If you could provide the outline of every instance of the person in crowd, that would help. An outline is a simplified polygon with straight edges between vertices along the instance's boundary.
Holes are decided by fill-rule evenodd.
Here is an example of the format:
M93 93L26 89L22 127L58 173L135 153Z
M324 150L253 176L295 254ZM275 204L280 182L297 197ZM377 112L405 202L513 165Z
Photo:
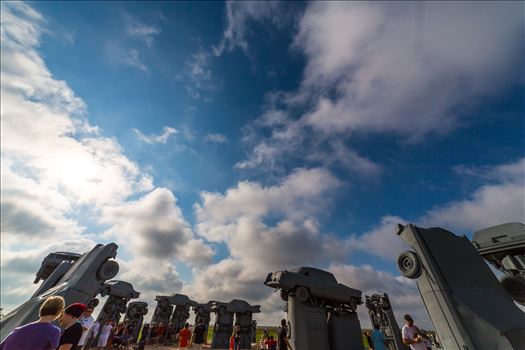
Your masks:
M281 322L281 326L278 330L277 338L278 338L277 342L279 347L279 350L293 350L289 342L286 320L282 318Z
M107 321L102 328L99 338L97 346L98 346L98 350L103 350L106 346L112 330L113 328L113 321Z
M189 349L188 348L192 335L189 329L189 323L186 323L183 329L180 330L178 334L179 342L179 350Z
M98 334L100 328L100 324L97 320L96 322L94 322L92 326L89 330L84 344L88 344L94 340ZM90 348L86 346L88 345L84 345L84 350L86 350ZM89 347L94 347L94 345L93 345Z
M402 337L404 345L409 345L411 350L426 350L426 346L424 345L423 340L422 333L418 327L414 325L413 319L410 315L406 314L404 318L406 324L402 328Z
M265 343L267 346L268 350L277 350L277 341L275 341L273 336L270 335L268 339L265 342Z
M79 320L86 308L86 304L75 303L68 306L64 311L61 317L59 322L64 331L60 339L58 350L78 350L77 346L82 336L83 331L82 326Z
M80 324L81 322L83 332L81 337L78 343L78 347L81 348L84 346L88 337L88 334L93 325L95 321L93 317L92 316L93 311L94 311L93 307L87 305L86 309L79 319Z
M46 299L40 308L39 313L39 319L35 322L16 328L0 343L0 350L17 350L21 349L44 350L49 350L58 348L60 340L61 332L59 328L50 323L60 316L64 308L65 303L63 298L59 296L53 296Z
M372 340L371 333L370 331L366 331L364 334L368 344L370 350L373 350L373 344Z
M198 323L193 332L191 344L195 344L194 349L199 350L201 350L205 340L204 337L206 331L206 327L204 324L203 320L201 318Z
M370 345L371 345L371 349L376 350L388 350L388 345L384 336L380 329L380 325L374 325L374 329L371 334L371 338L372 342Z
M260 350L267 350L267 346L265 342L268 339L269 333L268 329L264 329L263 333L260 340L259 347Z
M239 323L234 326L233 335L232 333L233 343L233 350L240 350L240 331L241 331Z
M159 342L163 340L164 332L164 325L161 321L157 326L156 329L154 341L155 341L155 345L153 346L159 346Z

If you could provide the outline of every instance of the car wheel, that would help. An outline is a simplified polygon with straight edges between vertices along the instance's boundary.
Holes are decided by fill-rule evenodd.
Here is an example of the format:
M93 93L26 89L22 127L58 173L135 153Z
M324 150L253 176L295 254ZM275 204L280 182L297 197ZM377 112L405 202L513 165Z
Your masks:
M289 293L287 291L281 290L280 292L280 296L283 301L287 302L289 297Z
M381 304L383 309L388 310L392 307L391 306L389 300L383 297L381 297Z
M301 302L305 302L308 300L309 296L309 292L307 288L303 286L300 286L296 288L294 293L297 300Z
M219 314L223 315L226 314L226 308L225 306L221 306L219 309Z
M506 275L501 278L501 283L504 288L511 297L511 298L520 303L525 303L525 279L519 276L510 275Z
M420 277L422 270L420 259L416 253L412 251L405 251L399 255L397 262L398 268L402 275L408 278L413 279Z
M104 297L110 294L110 289L108 288L103 288L100 293L101 297Z
M197 308L197 314L204 314L204 307L201 306Z
M166 299L161 299L159 302L159 306L164 307L170 306L169 305L169 301Z
M97 277L99 280L104 281L111 279L116 276L119 270L119 265L116 261L112 260L108 260L101 264L101 265L97 271Z

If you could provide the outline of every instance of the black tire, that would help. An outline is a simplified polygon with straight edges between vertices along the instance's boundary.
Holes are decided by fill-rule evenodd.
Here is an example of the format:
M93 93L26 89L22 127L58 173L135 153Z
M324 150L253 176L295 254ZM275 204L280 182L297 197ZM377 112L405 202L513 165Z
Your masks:
M525 303L525 280L523 277L512 275L504 275L500 281L502 285L507 292L511 297L515 301L522 304Z
M420 277L422 272L422 265L420 260L418 256L415 252L411 251L406 251L402 253L398 256L397 264L398 268L402 275L410 279L416 279Z
M144 308L142 312L143 315L146 315L148 312L149 311L148 308Z
M117 309L116 305L112 303L108 304L104 307L104 312L105 312L110 315L113 315Z
M199 306L197 309L197 314L204 314L204 308L203 306Z
M97 271L97 278L102 281L105 281L114 278L118 273L119 269L119 265L116 261L112 260L108 260L104 262L103 262Z
M226 308L225 306L221 306L219 309L219 314L223 315L226 314Z
M280 296L283 301L287 302L289 297L289 293L287 291L281 290L280 292Z
M301 302L305 302L309 299L309 295L310 295L309 291L306 287L302 286L300 286L295 289L294 294L296 299Z
M169 305L169 301L166 299L161 299L159 302L159 306L164 307L168 307Z
M103 288L100 293L101 297L104 297L110 294L110 292L109 288Z
M381 297L381 304L383 309L385 310L389 310L391 307L389 300L383 297Z

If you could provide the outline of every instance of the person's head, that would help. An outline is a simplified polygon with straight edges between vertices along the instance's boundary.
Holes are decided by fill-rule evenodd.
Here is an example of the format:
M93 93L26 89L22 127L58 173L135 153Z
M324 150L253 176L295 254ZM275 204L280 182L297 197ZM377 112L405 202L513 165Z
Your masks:
M59 317L64 309L65 303L64 299L60 296L51 296L46 299L40 308L39 313L39 317L53 316L52 320Z
M263 334L268 334L268 329L264 329Z
M272 340L275 338L272 336L269 337L271 341Z
M87 305L85 310L82 315L82 316L87 317L91 316L94 310L94 309L91 305Z
M284 319L281 320L281 325L282 327L286 327L286 320Z
M375 325L374 326L375 331L376 330L380 330L380 326L381 325L377 324Z
M404 319L407 325L412 326L414 322L412 317L410 315L406 314L405 316L404 314Z
M77 321L86 309L86 305L84 304L79 303L75 303L70 305L65 309L63 314L61 318L60 319L60 325L63 327L69 327L69 326Z
M189 323L185 323L185 327L184 325L185 328L189 328Z

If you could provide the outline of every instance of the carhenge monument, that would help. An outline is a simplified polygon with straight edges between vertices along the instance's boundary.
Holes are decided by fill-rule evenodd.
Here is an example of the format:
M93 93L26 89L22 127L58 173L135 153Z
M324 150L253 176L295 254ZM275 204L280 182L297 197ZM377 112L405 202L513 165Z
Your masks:
M45 258L37 275L36 283L43 277L44 281L36 293L27 301L4 317L0 322L0 340L4 339L14 328L37 320L40 306L48 296L62 296L65 300L66 305L76 302L87 303L101 290L104 282L116 276L119 269L118 263L113 260L116 256L118 245L111 243L106 245L98 244L90 251L80 256L72 253L55 253Z
M140 293L134 290L133 286L128 282L117 280L113 280L105 282L99 295L103 297L108 296L108 297L101 310L96 320L100 326L97 334L93 334L93 339L89 339L87 343L88 347L92 344L97 344L101 332L104 324L109 321L113 321L117 324L120 320L120 315L125 313L127 310L127 304L131 299L135 299L139 297Z
M424 303L444 350L460 349L465 350L519 350L524 348L525 340L525 314L516 306L471 242L465 237L460 237L441 228L420 228L410 224L406 226L398 225L398 236L414 250L406 251L398 257L398 268L405 277L415 279Z
M264 284L270 287L280 290L282 299L287 302L287 313L290 336L290 342L293 349L308 350L364 350L360 325L356 311L358 305L362 303L362 292L338 283L334 275L329 272L309 267L302 267L294 269L269 273Z
M199 324L201 320L204 326L205 326L204 339L207 339L209 325L211 318L212 304L213 306L214 301L209 301L208 303L204 304L197 304L193 306L193 310L195 313L195 326Z
M211 309L216 315L214 326L211 348L216 349L229 348L229 341L230 337L233 332L234 317L235 315L235 324L240 325L240 343L242 349L249 349L251 346L251 330L252 314L260 312L260 305L252 306L243 300L233 299L230 303L214 302Z
M137 339L141 329L144 320L144 316L148 313L148 304L145 302L135 301L137 302L132 302L128 305L126 314L124 320L127 322L128 326L131 325L133 326L133 331L132 333L133 339Z
M172 328L172 333L176 334L182 329L189 318L190 314L191 307L197 305L197 302L191 300L188 296L181 294L176 294L168 298L170 303L170 304L175 306L175 308L171 318Z
M250 349L252 341L252 319L253 313L260 313L260 305L253 306L243 300L234 299L230 302L229 306L228 311L235 313L235 319L234 324L240 326L240 349Z
M372 327L378 325L386 340L390 349L401 350L409 350L408 346L403 343L400 329L395 318L388 295L385 292L383 295L375 294L369 296L365 296L365 304L368 310Z

